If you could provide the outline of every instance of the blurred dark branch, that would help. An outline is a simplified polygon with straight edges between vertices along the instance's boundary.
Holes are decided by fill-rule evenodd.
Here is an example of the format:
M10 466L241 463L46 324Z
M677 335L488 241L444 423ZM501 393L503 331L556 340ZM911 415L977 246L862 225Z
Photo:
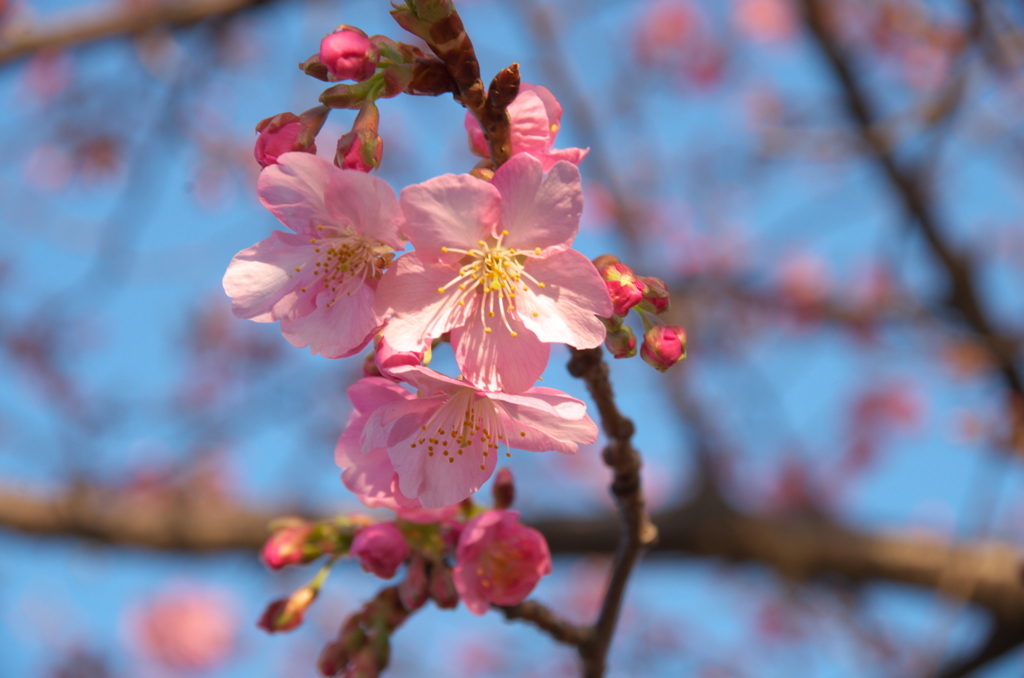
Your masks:
M1006 385L1017 394L1024 395L1024 382L1017 368L1014 347L997 334L980 300L975 283L974 266L968 257L956 251L946 239L947 232L919 177L898 165L889 142L874 131L877 118L872 111L870 102L856 75L850 59L830 33L824 0L802 0L805 22L822 50L842 90L848 114L858 128L866 149L884 172L946 274L949 288L944 303L961 314L966 323L977 333L996 360Z
M227 16L271 1L269 0L175 0L175 1L139 5L130 3L105 3L67 13L42 25L14 29L0 34L0 64L20 59L44 50L57 50L107 39L138 35L157 27L184 27L210 18Z
M505 616L509 620L521 620L532 624L544 631L555 640L567 644L579 647L587 643L592 637L592 629L588 627L580 627L558 617L551 609L536 601L529 600L514 606L496 606Z
M680 507L651 517L660 534L652 551L767 565L786 578L801 582L821 579L852 584L890 582L937 590L947 585L950 578L969 580L954 588L971 591L967 601L990 611L999 620L1024 626L1024 587L1019 574L1021 555L1014 547L997 542L954 546L921 535L892 533L880 535L851 530L823 516L757 516L735 510L713 492L704 491ZM0 485L0 525L25 534L55 537L82 537L100 543L187 552L246 550L255 553L267 538L270 519L290 512L251 509L228 503L197 499L159 500L125 492L83 486L53 497ZM531 524L545 535L553 554L613 553L618 543L618 518L609 516L595 519L556 519L535 521Z

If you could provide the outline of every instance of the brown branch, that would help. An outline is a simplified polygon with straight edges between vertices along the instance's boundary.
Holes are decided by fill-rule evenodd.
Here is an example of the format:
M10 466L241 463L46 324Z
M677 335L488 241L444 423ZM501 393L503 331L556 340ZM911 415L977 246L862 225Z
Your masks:
M14 29L0 34L0 64L24 58L42 50L62 49L112 38L139 35L159 26L184 27L209 18L226 16L264 3L269 0L177 0L169 3L156 3L140 6L128 4L100 4L66 13L44 25L32 26L25 29Z
M622 524L620 537L609 581L598 618L586 643L578 648L583 661L585 678L599 678L604 675L607 655L617 623L628 580L643 551L657 540L658 532L647 514L640 479L641 457L631 444L634 424L617 409L609 377L609 369L602 357L602 348L574 350L567 368L571 375L584 381L598 409L608 443L603 452L603 459L614 474L611 490L618 506Z
M556 641L579 647L585 645L593 635L590 628L577 626L559 617L549 608L536 601L529 600L514 606L494 606L503 613L508 620L521 620L532 624L544 631Z
M1009 388L1018 394L1024 395L1024 382L1016 366L1015 348L999 338L980 301L975 284L972 262L964 255L956 251L945 239L946 229L940 225L940 219L930 203L921 181L913 174L898 165L887 141L874 132L876 119L867 95L858 81L848 57L830 34L823 0L801 0L806 24L822 50L842 90L848 114L855 123L866 148L883 172L899 196L907 213L917 225L933 253L946 273L948 292L945 303L960 313L965 321L979 336L1000 366L1003 378Z

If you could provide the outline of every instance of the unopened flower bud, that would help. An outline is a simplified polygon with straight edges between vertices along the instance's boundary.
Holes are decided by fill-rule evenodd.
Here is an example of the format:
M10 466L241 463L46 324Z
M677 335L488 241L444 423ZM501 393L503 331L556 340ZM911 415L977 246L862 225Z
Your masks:
M331 677L336 676L347 667L349 660L349 652L342 640L338 639L330 642L323 648L317 662L317 668L323 676Z
M686 357L686 334L682 327L654 325L645 334L640 353L643 360L660 372L664 372L673 365Z
M364 81L374 74L380 53L363 31L356 28L347 26L339 26L336 31L324 37L320 45L319 60L327 69L330 80L353 80L359 82Z
M375 104L368 100L364 104L356 118L352 130L341 137L338 142L335 160L335 164L344 169L353 169L365 172L378 168L382 157L383 147L383 141L378 133L379 117L379 112Z
M305 613L317 596L318 591L310 586L306 586L292 594L290 598L274 601L268 606L258 622L258 627L270 633L289 631L297 627L302 623Z
M605 282L613 303L613 312L617 315L623 316L628 313L631 308L643 300L644 287L631 268L622 263L615 263L598 269Z
M411 612L417 610L426 602L428 595L428 578L425 558L417 554L412 559L407 569L405 578L398 586L399 597L404 608Z
M498 472L492 487L495 509L507 509L513 504L515 496L515 491L513 474L507 467L503 467Z
M454 584L451 569L443 563L438 563L431 569L429 583L429 595L440 609L453 609L458 605L459 596Z
M272 569L277 570L289 565L309 563L321 554L312 551L304 551L305 544L314 527L306 522L281 529L275 531L265 544L261 554L262 558L266 565Z
M651 313L660 314L668 310L670 303L669 291L666 284L660 279L652 277L643 277L638 280L643 285L643 300L639 303L638 307L643 310Z
M636 342L636 338L631 328L625 325L620 326L607 332L605 342L605 346L614 358L618 359L634 357L637 353Z
M358 557L362 566L365 570L385 579L392 578L400 565L409 557L410 549L401 532L393 523L378 523L359 530L354 537L350 551L351 555Z
M279 155L294 151L316 153L315 138L325 122L329 109L325 106L319 106L305 112L300 116L289 112L266 118L256 125L256 130L259 134L254 149L254 156L263 168L277 163Z

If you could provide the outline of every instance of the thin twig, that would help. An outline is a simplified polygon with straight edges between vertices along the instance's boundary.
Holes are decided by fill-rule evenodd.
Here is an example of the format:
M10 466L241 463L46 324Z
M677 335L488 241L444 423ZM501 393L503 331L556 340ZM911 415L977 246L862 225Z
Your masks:
M578 647L587 643L593 632L589 627L581 627L561 618L549 608L534 600L529 600L514 606L494 606L503 613L508 620L521 620L530 623L544 631L556 641Z
M567 368L571 375L584 381L599 411L603 430L609 441L603 452L603 459L615 475L610 488L618 506L622 524L622 530L609 581L599 615L590 638L579 649L583 664L585 678L599 678L604 675L607 655L620 613L627 583L632 572L643 551L657 540L658 531L647 514L640 478L641 457L631 443L634 427L633 423L618 410L609 378L609 369L602 357L602 348L574 350Z

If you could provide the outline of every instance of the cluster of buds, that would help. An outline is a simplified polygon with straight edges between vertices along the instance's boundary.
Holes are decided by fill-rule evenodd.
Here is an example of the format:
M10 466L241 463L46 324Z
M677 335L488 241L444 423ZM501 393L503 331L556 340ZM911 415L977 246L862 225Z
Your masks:
M637 353L636 338L631 328L624 322L630 311L635 310L643 322L645 329L640 353L645 362L662 372L686 357L686 336L683 328L667 324L659 317L670 309L670 298L666 284L658 278L638 276L630 267L624 264L615 256L606 254L599 257L593 262L604 280L613 303L613 317L603 319L607 330L605 346L616 359L634 357Z
M398 593L398 587L389 587L383 590L360 610L345 620L336 639L327 644L321 652L317 665L321 674L325 676L337 676L342 675L346 678L376 678L390 661L390 636L408 617L410 612L404 605Z

